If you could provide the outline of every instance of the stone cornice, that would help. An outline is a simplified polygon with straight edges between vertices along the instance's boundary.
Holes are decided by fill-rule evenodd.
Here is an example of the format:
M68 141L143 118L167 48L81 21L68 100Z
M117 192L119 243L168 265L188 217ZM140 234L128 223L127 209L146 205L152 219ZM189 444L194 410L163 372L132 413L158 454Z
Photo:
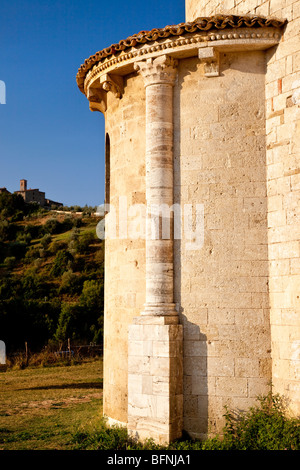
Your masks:
M195 42L212 41L223 39L235 40L242 35L247 35L251 38L252 34L261 35L275 34L274 29L278 31L286 24L286 20L282 20L253 16L217 15L217 16L205 18L198 18L192 22L178 24L159 29L153 29L150 31L143 31L100 51L93 55L84 62L79 69L76 78L79 89L84 93L86 92L85 80L95 66L97 67L102 65L107 68L110 65L138 56L143 52L148 54L156 50L170 48L174 49L179 46L190 44L194 44ZM240 30L246 29L244 33Z

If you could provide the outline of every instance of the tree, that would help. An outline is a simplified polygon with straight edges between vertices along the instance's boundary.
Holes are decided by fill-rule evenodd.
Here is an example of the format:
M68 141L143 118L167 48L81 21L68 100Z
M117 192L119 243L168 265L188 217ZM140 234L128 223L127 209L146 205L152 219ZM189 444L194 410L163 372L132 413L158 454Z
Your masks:
M95 235L91 232L85 232L87 233L83 233L79 238L77 244L77 249L80 254L82 254L86 253L89 249L90 244L95 240Z
M103 284L96 280L86 280L83 285L82 292L79 301L80 305L92 312L96 312L98 315L103 312Z
M27 211L26 210L26 204L24 200L21 195L17 194L1 193L0 196L0 214L1 212L4 217L9 217L20 211L24 213L24 216Z
M52 275L56 277L60 276L68 269L69 269L74 259L70 252L66 250L61 250L57 252L51 272L51 276Z
M48 233L44 235L40 241L40 242L44 249L47 249L49 245L51 242L51 235Z
M8 240L9 227L9 223L7 220L3 219L1 220L0 218L0 241L4 242Z

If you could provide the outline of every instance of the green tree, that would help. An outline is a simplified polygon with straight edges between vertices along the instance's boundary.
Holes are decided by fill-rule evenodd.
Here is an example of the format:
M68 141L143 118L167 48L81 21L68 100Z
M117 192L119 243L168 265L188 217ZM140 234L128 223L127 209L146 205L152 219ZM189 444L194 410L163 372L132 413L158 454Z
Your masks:
M77 249L80 254L84 254L88 252L91 242L92 244L95 240L95 236L94 233L90 232L84 232L79 238L77 244Z
M36 299L43 298L48 295L48 290L47 285L43 278L34 271L31 270L25 274L21 280L23 292L23 299Z
M24 216L27 211L26 205L21 195L15 194L1 193L0 196L0 214L1 212L4 217L9 217L14 215L15 213L20 211L24 213Z
M90 325L90 340L96 343L102 342L103 336L103 320L104 298L103 285L100 281L94 280L86 280L83 285L82 293L79 300L79 304L83 307L85 313L88 317Z
M0 219L0 241L4 242L8 240L9 227L9 223L8 221L4 219Z
M47 234L56 234L60 232L60 224L58 220L54 218L48 219L44 226L44 233Z
M72 270L73 269L69 269L63 273L61 277L60 287L59 288L59 293L65 293L70 295L79 294L81 294L80 293L82 289L82 283L81 276L76 275Z
M86 280L83 285L83 287L79 302L81 306L91 311L95 311L99 313L103 311L103 284L96 280Z
M51 271L51 275L52 275L56 277L61 276L64 272L70 268L74 259L72 255L69 251L65 250L61 250L57 252Z
M51 239L52 239L50 234L48 233L44 235L40 241L40 242L44 249L47 249L50 243L51 243Z
M55 341L64 341L70 338L74 340L78 339L78 333L76 324L78 323L79 312L80 310L76 304L62 303L61 309L58 320L57 327L54 337Z

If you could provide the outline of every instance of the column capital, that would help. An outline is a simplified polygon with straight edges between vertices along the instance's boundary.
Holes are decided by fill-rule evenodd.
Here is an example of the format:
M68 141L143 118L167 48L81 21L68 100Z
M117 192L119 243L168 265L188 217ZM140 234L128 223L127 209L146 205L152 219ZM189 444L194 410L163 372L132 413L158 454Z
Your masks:
M145 87L156 84L166 84L174 86L177 72L178 61L167 55L163 55L155 58L149 58L143 61L137 62L134 65L134 69L140 73L143 76L144 80Z

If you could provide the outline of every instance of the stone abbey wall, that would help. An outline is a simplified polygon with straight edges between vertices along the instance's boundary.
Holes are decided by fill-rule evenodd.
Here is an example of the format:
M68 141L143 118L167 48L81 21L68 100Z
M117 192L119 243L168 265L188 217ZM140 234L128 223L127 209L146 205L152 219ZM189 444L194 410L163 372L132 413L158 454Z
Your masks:
M204 204L204 246L194 250L186 249L189 240L175 240L174 255L175 302L184 328L184 363L183 374L184 396L184 429L195 437L218 431L223 424L224 403L244 409L252 405L258 393L266 393L271 379L271 354L268 294L268 251L265 134L264 81L265 54L258 52L223 54L220 60L220 76L208 79L204 76L204 66L195 58L180 60L178 68L178 78L174 90L174 202L182 205ZM145 244L143 240L113 239L106 239L105 320L105 380L104 410L109 417L127 423L128 350L133 348L135 340L128 341L128 327L143 309L145 298ZM145 129L145 90L140 77L132 76L127 78L122 101L109 94L106 115L106 131L110 137L110 183L111 203L116 209L117 233L120 229L119 218L119 197L126 196L128 205L145 202L145 167L144 162L145 142L142 136Z
M299 17L299 9L298 0L186 0L186 21L192 21L197 17L212 16L218 14L238 14L236 15L250 14L268 17L272 16L275 17L287 18L291 20L295 19Z
M299 105L300 101L299 52L299 1L270 2L248 1L206 2L187 1L187 20L219 13L273 15L289 21L285 27L280 21L267 24L262 17L252 26L235 20L224 29L212 20L208 28L198 22L170 31L166 29L129 40L91 56L80 69L77 78L79 87L90 100L90 109L104 112L110 159L107 172L107 192L112 208L106 216L105 265L104 414L114 421L125 423L131 432L163 442L178 437L183 429L196 438L222 431L224 404L236 409L245 410L255 403L257 395L267 393L272 382L275 390L289 398L291 412L298 414L300 410L299 385L299 300L300 284L299 261ZM193 207L192 228L203 222L203 238L196 247L184 227L182 237L149 237L149 201L161 204ZM146 225L146 238L131 230L137 214L131 211L134 204L141 204L146 211L142 218ZM194 219L198 206L200 219Z
M294 0L215 0L207 1L187 0L186 5L187 20L191 20L198 16L208 16L220 13L235 14L253 14L279 18L288 20L283 37L278 46L269 50L266 55L265 92L266 128L267 193L268 197L268 245L269 295L272 347L272 381L276 391L288 397L292 402L291 408L296 413L300 413L300 388L299 384L300 360L300 326L299 322L300 310L300 249L299 245L300 225L300 185L299 155L300 145L300 40L299 36L300 26L300 0Z
M266 178L264 86L264 52L257 51L248 53L225 53L220 59L220 76L208 79L204 75L203 67L194 58L180 61L178 73L178 85L175 89L175 200L181 204L204 204L204 243L202 248L188 249L188 239L178 240L175 245L175 298L179 305L181 322L184 326L184 428L195 437L221 429L225 404L243 409L253 405L253 401L259 393L266 393L271 376L270 333L268 301L267 191Z
M112 94L108 96L108 104L106 117L105 130L110 139L110 204L114 209L106 217L111 218L111 226L116 222L116 238L112 232L105 242L105 316L104 339L104 380L105 384L104 403L105 414L112 419L127 423L128 351L128 328L134 317L139 315L145 301L145 239L129 239L130 225L133 221L129 214L126 228L126 222L120 224L119 217L125 216L130 206L145 203L145 164L144 159L138 157L145 154L145 142L143 136L145 129L145 93L142 80L137 77L133 78L129 76L126 81L125 92L122 100L116 99ZM119 233L124 230L124 239L119 239ZM110 224L108 218L105 225L109 230ZM119 200L120 196L124 199L120 208Z

